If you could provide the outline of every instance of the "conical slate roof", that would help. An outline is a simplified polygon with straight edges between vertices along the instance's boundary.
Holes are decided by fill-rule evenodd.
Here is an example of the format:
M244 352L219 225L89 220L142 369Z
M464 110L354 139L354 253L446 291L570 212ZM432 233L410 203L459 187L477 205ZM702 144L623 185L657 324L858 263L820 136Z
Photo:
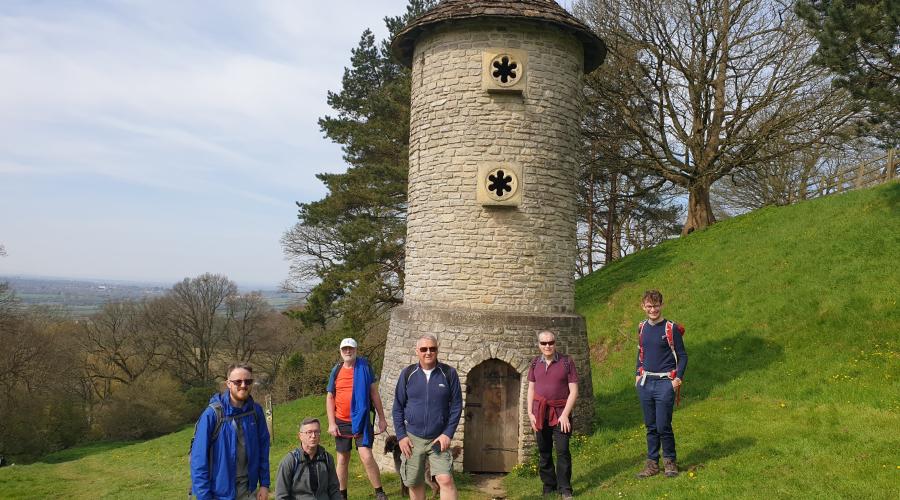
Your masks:
M555 25L569 31L581 41L584 49L584 71L588 73L601 65L605 57L606 49L604 42L585 25L552 0L443 0L436 6L410 22L392 41L391 50L394 56L407 67L411 66L413 52L416 40L425 31L439 24L461 20L489 17L496 18L528 19Z

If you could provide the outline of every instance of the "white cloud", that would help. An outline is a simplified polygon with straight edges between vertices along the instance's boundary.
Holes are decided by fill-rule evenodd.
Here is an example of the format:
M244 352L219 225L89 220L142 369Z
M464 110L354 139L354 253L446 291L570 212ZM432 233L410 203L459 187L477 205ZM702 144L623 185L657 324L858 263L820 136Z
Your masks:
M16 210L22 217L54 203L53 196L28 196L29 191L55 190L52 184L97 179L92 185L114 185L137 193L127 201L140 208L148 189L179 196L202 195L207 203L226 205L258 217L284 217L283 227L274 229L265 251L253 250L250 242L232 246L240 255L278 255L278 262L268 264L267 279L277 283L286 271L276 240L293 219L293 200L310 201L325 194L314 173L341 169L340 149L322 138L316 119L330 112L325 101L327 90L339 90L341 76L362 31L368 26L384 37L383 16L403 13L405 0L362 2L264 1L128 2L0 3L0 157L0 183L11 189L0 202L0 210ZM95 251L76 255L48 248L46 232L21 219L14 228L0 219L0 238L15 229L17 249L39 248L45 264L62 266L55 274L78 268L80 274L102 275L104 264L114 260L102 255L104 246L78 242L99 233L105 225L125 226L136 221L96 218L98 198L74 188L64 191L68 204L56 212L71 244ZM185 269L203 263L194 248L229 246L181 239L165 261L173 263L183 254ZM232 234L252 234L265 223L248 219L230 229ZM176 220L167 222L173 232L190 235ZM134 217L152 217L152 210L147 210ZM147 269L165 268L148 262ZM152 219L137 221L152 226Z

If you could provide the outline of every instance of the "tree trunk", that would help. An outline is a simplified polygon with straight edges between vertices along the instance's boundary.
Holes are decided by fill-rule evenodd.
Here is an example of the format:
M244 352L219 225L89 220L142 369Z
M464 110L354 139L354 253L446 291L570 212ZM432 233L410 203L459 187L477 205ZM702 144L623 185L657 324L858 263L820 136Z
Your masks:
M704 229L716 222L712 210L710 200L710 188L711 182L706 180L698 180L689 186L689 191L688 212L686 221L682 232L682 236L689 234L694 231L700 229Z
M594 269L593 261L594 241L594 214L595 208L594 204L595 186L594 173L592 168L589 175L589 185L587 193L586 208L587 242L586 250L587 252L587 263L588 273L593 273Z
M616 257L616 252L619 245L618 241L619 236L616 230L616 224L618 216L617 208L618 202L618 174L612 174L609 181L608 210L607 224L605 232L606 240L604 260L604 264L607 265L613 261Z

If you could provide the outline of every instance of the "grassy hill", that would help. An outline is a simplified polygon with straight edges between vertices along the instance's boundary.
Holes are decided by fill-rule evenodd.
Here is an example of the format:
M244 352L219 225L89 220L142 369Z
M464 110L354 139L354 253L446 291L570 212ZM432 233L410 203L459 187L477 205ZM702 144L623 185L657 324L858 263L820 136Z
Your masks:
M715 225L708 230L632 255L578 282L577 307L586 318L595 361L593 371L598 431L574 440L574 483L577 497L594 498L895 498L900 480L900 315L896 304L900 282L900 182L878 188L819 199L789 207L765 209ZM143 443L104 443L55 454L34 465L0 468L0 496L7 498L172 498L186 494L187 448L192 428ZM660 288L666 297L665 316L685 324L689 363L680 406L674 419L682 477L635 480L645 448L640 412L633 386L636 323L641 319L640 296L648 288ZM293 446L296 422L302 415L323 415L323 398L309 398L275 407L277 437L273 445L272 464ZM539 498L540 484L535 476L511 474L505 482L510 498ZM370 492L354 457L351 491L357 499ZM462 498L481 498L464 476ZM385 476L389 495L398 495L396 476Z

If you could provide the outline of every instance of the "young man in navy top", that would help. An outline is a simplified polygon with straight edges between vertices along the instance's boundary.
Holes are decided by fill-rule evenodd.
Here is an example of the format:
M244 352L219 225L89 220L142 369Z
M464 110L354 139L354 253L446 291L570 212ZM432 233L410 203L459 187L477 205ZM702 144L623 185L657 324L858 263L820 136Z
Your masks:
M674 477L678 475L674 434L672 426L672 417L676 398L687 363L687 356L682 337L684 330L681 326L666 320L662 317L663 299L662 294L656 290L650 290L644 293L641 305L648 318L638 326L638 353L636 367L635 384L642 408L647 440L647 458L644 469L637 474L640 479L659 474L658 462L661 445L664 463L666 477Z
M528 373L527 402L531 426L534 431L539 453L539 472L543 485L543 494L547 496L559 493L563 499L572 498L573 492L571 484L571 456L569 448L569 441L572 430L571 414L578 395L578 378L574 363L570 358L557 352L555 334L550 331L543 331L538 334L538 346L541 354L533 360ZM557 460L555 471L552 455L554 445L557 451Z

